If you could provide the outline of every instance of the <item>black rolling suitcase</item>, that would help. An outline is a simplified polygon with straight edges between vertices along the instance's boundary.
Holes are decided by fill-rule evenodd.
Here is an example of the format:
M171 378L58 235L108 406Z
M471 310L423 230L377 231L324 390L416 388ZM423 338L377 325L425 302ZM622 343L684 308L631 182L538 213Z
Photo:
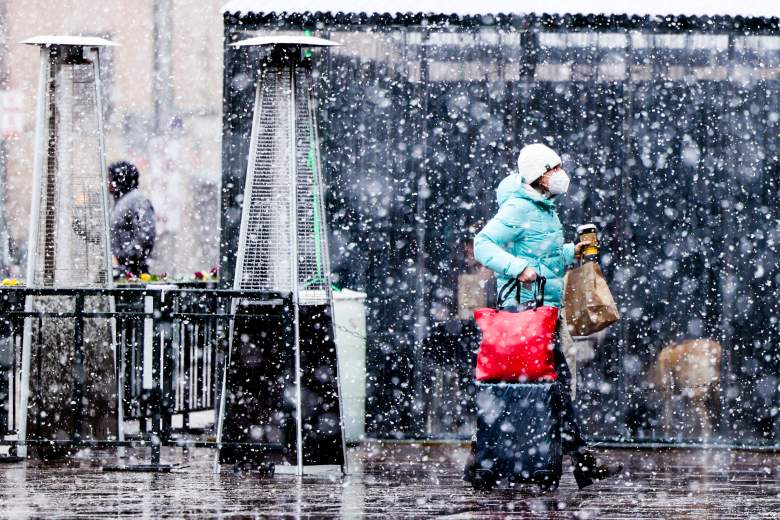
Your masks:
M554 490L558 485L562 471L561 413L561 386L557 383L499 383L495 384L479 383L477 397L478 412L476 449L471 480L475 489L490 490L499 482L538 484L543 490Z

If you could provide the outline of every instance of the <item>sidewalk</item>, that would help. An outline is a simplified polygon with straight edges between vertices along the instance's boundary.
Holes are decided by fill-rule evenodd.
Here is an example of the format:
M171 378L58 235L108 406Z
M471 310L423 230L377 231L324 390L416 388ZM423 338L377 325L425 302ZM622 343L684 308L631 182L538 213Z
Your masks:
M114 457L96 453L69 464L28 462L24 464L0 466L0 516L18 518L59 518L111 516L116 518L205 517L253 518L269 516L303 517L394 518L449 516L455 518L674 518L693 519L716 518L780 518L780 455L716 450L639 451L613 450L602 452L607 458L624 460L628 469L623 477L579 492L568 469L556 493L543 494L533 487L497 490L488 495L475 492L460 479L466 449L456 444L369 443L349 450L353 474L346 477L295 477L281 474L271 478L235 473L226 468L219 474L212 473L213 450L194 449L186 459L179 448L164 450L164 462L183 462L187 467L168 474L103 473L99 465L116 461Z

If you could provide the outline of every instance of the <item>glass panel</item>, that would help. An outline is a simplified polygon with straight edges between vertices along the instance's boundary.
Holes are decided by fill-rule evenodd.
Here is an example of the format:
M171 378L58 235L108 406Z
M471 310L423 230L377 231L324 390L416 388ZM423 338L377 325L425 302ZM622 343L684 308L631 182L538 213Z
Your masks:
M476 264L469 241L496 211L494 187L516 168L517 154L524 143L544 140L560 151L573 185L558 206L566 240L573 240L575 225L593 221L601 232L601 265L622 313L622 320L602 333L577 340L578 408L590 438L630 441L698 441L706 438L735 443L776 442L778 377L776 286L778 282L778 185L780 37L697 32L669 35L648 30L571 31L498 24L490 26L336 26L323 23L317 34L345 43L341 48L314 53L333 274L337 284L366 292L368 336L366 409L369 433L378 436L470 437L474 427L473 359L479 336L469 316L472 309L491 304L496 289L490 274ZM241 181L250 120L251 94L243 87L248 57L231 51L226 58L228 122L225 135L226 158L226 220L236 205L230 194Z

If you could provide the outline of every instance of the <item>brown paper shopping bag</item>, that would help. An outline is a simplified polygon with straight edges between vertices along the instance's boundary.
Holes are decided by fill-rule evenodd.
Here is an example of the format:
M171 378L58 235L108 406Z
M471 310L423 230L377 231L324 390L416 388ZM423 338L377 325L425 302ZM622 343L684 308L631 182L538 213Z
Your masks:
M577 336L587 336L602 330L620 318L618 310L599 264L595 262L585 262L584 264L571 270L566 274L564 300L566 322L572 335Z

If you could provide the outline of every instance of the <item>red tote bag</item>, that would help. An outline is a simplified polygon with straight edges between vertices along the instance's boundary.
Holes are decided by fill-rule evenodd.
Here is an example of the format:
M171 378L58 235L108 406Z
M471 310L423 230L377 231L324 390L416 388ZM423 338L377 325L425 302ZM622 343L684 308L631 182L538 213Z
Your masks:
M519 300L520 283L515 279L509 281L500 291L498 297L498 308L477 309L474 314L476 322L482 333L482 338L477 357L476 378L479 381L530 382L555 380L557 375L555 370L552 343L556 329L559 309L553 306L544 306L544 292L545 278L539 277L536 285L535 300L527 310L512 311L502 310L501 303L504 299L504 293L511 294L515 288Z

